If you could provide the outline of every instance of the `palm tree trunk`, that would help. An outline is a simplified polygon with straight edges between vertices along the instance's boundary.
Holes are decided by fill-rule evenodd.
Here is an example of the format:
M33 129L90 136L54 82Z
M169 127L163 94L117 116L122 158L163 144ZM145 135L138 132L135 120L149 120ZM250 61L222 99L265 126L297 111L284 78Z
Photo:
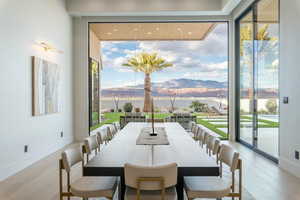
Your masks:
M152 107L151 102L151 81L150 74L145 74L144 85L144 107L143 111L146 112L151 112L151 105Z

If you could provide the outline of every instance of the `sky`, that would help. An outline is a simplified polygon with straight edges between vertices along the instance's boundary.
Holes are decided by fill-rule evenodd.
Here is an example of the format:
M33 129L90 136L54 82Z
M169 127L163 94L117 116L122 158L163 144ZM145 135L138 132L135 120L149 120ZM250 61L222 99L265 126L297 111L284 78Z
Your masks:
M173 79L185 78L199 80L213 80L223 82L228 80L228 38L227 23L218 24L213 31L202 41L105 41L101 42L103 70L101 74L101 80L102 88L106 88L123 87L129 85L136 85L144 82L144 74L141 72L133 72L130 68L122 66L129 58L141 52L156 53L167 61L173 64L173 66L152 74L152 82L162 82Z

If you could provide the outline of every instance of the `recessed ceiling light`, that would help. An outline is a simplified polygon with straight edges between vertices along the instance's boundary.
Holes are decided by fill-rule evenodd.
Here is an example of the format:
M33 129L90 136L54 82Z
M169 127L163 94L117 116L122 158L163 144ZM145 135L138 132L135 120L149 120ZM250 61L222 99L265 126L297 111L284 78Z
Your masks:
M156 30L159 31L159 27L157 27Z
M132 30L137 31L138 31L138 28L135 28Z
M181 28L177 28L178 31L181 31Z
M148 35L151 35L153 33L151 32L147 32Z
M193 34L191 33L193 32L188 32L189 35Z
M113 29L114 32L118 31L118 29Z
M107 32L107 35L111 35L112 33L111 32Z

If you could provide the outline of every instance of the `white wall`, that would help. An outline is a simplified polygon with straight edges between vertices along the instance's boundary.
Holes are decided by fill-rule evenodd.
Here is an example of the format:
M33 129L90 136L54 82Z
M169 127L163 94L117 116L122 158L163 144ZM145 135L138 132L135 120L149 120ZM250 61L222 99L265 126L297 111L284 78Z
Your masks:
M186 14L196 14L200 12L210 12L221 13L223 4L222 0L165 0L150 0L152 1L144 0L100 0L90 0L86 1L78 0L67 0L67 8L70 14L78 16L100 16L109 15L113 16L122 15L126 16L131 15L153 15L165 13L177 15ZM195 11L192 13L187 13L190 11Z
M67 144L73 142L73 130L72 95L73 91L72 86L72 22L65 9L65 2L61 0L0 0L0 23L1 27L0 34L0 153L0 180L5 178L28 166L34 162L57 150ZM63 69L62 97L63 109L62 113L35 117L32 116L32 112L31 56L37 56L59 64ZM64 51L64 54L50 53L46 53L33 44L39 40L43 40L53 45L60 50ZM24 154L24 145L29 145L29 152ZM60 131L64 131L64 137L60 138Z
M300 109L299 105L300 99L300 92L299 88L300 82L300 63L299 59L300 31L300 1L290 0L281 0L280 11L280 41L281 39L280 48L280 92L281 100L284 96L288 96L290 100L289 104L281 104L280 113L280 162L280 166L285 169L300 177L300 161L294 159L294 154L295 150L300 151L300 131L299 127L300 117Z

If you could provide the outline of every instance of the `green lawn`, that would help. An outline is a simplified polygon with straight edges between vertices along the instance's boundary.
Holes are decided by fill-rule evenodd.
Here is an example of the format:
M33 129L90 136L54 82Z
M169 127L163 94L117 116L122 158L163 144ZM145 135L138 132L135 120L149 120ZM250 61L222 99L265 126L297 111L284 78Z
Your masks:
M227 139L228 134L220 129L221 128L228 128L228 124L214 124L214 122L227 122L227 118L223 116L209 116L205 113L195 113L192 115L197 116L197 124L200 124L214 132L218 134L223 138L221 139ZM118 122L120 117L126 115L123 113L114 112L112 113L104 113L104 118L105 120L99 124L92 127L91 126L91 131L96 129L100 127L105 124L110 124L114 122ZM262 123L257 127L261 128L275 128L279 127L279 123L268 120L259 119L258 121ZM167 113L155 113L153 118L163 119L172 115L173 114ZM252 118L247 116L242 116L241 118L241 122L249 122L253 119ZM151 114L149 113L145 115L147 118L151 118Z

